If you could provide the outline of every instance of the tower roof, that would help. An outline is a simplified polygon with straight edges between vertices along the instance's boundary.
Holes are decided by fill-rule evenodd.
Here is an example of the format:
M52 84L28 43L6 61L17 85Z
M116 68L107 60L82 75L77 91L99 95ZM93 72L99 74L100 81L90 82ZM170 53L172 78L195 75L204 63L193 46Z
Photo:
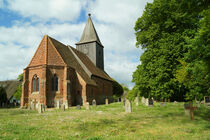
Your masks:
M91 15L89 14L88 13L89 17L85 27L83 31L83 33L79 42L77 43L76 44L76 45L90 42L96 42L100 44L101 45L102 45L99 38L93 23L91 19Z

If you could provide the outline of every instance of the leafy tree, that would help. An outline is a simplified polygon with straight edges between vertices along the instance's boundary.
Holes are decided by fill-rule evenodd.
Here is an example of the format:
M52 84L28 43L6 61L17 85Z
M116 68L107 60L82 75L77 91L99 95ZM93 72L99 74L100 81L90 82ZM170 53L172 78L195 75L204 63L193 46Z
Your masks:
M4 87L0 86L0 103L7 103L7 98L6 89L5 91Z
M20 84L17 88L15 93L14 96L17 100L20 100L21 99L22 89L22 85ZM17 79L20 81L23 81L23 74L20 74Z
M184 84L187 89L188 87L188 91L186 95L186 99L191 100L195 99L199 100L203 99L203 96L208 95L210 95L210 87L209 89L210 81L210 30L210 7L208 7L208 8L202 11L200 15L199 29L196 35L193 39L189 39L187 40L189 45L188 44L189 51L185 56L185 62L182 63L182 68L180 68L177 72L176 78L179 82ZM187 64L188 65L183 65L183 63ZM185 73L184 75L182 74Z
M145 10L143 14L137 21L135 26L136 36L137 42L136 43L137 47L141 46L144 51L140 58L141 63L133 74L133 80L140 91L141 95L149 98L153 97L156 99L168 99L175 100L176 97L182 98L182 100L188 89L181 83L176 80L177 71L181 65L179 61L183 59L185 55L189 50L188 43L185 39L193 39L198 31L200 16L200 12L205 8L208 1L206 0L196 0L192 1L184 0L154 0L154 2L146 4Z
M119 96L123 95L123 88L117 81L113 80L113 85L112 83L113 91L113 95L117 96L115 97L121 97Z

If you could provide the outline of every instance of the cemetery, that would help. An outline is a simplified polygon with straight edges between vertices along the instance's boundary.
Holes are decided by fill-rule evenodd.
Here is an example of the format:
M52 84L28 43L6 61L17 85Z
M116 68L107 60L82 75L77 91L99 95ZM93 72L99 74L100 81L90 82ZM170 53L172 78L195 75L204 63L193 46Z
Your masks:
M65 109L65 105L59 105L59 108L45 108L43 104L38 103L36 110L33 103L28 109L13 108L7 109L0 109L0 139L19 139L23 140L34 139L66 139L71 138L72 140L95 139L99 140L110 139L130 139L134 140L143 139L208 139L210 136L210 107L203 104L201 104L199 108L195 108L195 103L186 105L182 102L167 102L165 106L161 106L161 102L153 102L153 104L148 105L148 99L140 99L139 104L137 99L133 102L126 99L125 104L123 102L117 102L106 105L99 105L94 101L94 105L89 105L89 103L83 106L75 106ZM191 112L195 113L192 121L191 119ZM185 112L185 108L190 110L187 115ZM143 102L140 100L146 100Z

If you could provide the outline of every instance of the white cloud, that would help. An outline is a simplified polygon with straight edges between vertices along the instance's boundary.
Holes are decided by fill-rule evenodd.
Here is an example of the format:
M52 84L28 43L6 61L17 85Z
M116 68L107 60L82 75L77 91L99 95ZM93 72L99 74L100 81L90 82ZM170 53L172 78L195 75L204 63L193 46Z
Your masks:
M28 65L44 34L47 34L52 37L65 44L68 44L72 46L77 42L81 35L85 25L85 23L77 23L77 20L81 13L81 10L85 10L86 14L91 12L93 21L100 39L104 46L105 56L105 69L109 75L121 83L127 84L130 88L134 85L130 82L132 78L132 74L139 62L140 53L144 52L140 49L135 48L135 41L134 26L137 19L143 12L146 2L146 1L151 2L152 0L131 0L133 1L125 0L106 0L88 1L88 4L82 0L26 0L28 1L20 0L15 0L11 1L8 1L8 5L7 9L14 11L25 17L32 19L30 22L17 21L13 21L13 25L10 27L0 27L1 34L0 35L0 76L0 80L13 79ZM46 21L50 21L51 24L46 24ZM0 5L4 2L0 0ZM52 22L55 20L60 22ZM32 23L36 20L36 24ZM71 20L71 23L67 22Z
M56 19L62 21L70 21L75 20L79 17L81 9L85 6L86 3L82 0L11 0L9 1L8 2L8 9L15 11L22 15L24 17L26 17L44 20L46 21L50 19Z

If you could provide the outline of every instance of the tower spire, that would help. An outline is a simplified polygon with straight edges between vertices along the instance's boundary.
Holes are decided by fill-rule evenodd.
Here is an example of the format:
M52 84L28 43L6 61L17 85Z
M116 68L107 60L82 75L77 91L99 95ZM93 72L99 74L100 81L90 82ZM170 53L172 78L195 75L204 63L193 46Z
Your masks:
M89 42L96 42L100 44L101 45L102 45L99 38L93 23L91 18L91 14L89 12L88 17L89 15L88 20L82 34L80 41L77 43L75 44L77 45Z

